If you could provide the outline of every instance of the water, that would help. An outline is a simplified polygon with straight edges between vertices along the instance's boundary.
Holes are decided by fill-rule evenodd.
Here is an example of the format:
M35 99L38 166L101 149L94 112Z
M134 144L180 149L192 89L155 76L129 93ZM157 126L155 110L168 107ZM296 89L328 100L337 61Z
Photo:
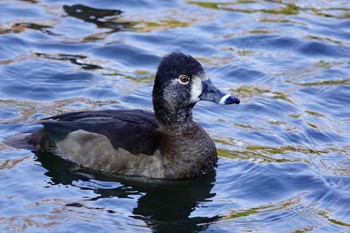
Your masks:
M54 1L50 0L16 1L2 0L0 7L0 141L9 136L38 129L41 118L64 112L97 109L120 109L133 108L152 109L151 93L154 74L161 57L172 51L182 51L199 59L217 86L240 97L242 103L237 106L220 106L210 103L199 103L194 110L194 117L215 140L220 156L216 171L200 178L173 182L126 180L106 174L94 174L78 169L73 165L48 154L35 154L28 150L11 148L0 142L0 232L278 232L350 232L350 226L350 32L350 4L347 0L331 1L314 0L302 1L93 1Z

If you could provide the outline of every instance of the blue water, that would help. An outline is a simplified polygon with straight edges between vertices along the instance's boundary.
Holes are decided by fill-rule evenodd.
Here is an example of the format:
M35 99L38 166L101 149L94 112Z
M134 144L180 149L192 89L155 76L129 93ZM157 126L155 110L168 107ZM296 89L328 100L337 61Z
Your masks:
M192 55L200 61L217 86L240 97L242 104L235 106L221 106L210 103L199 103L194 110L194 117L215 140L219 154L219 164L215 171L200 178L173 182L126 180L111 175L87 172L48 154L37 154L25 149L14 149L0 142L0 232L254 232L350 232L350 3L346 0L325 1L319 0L297 1L117 1L46 0L18 1L2 0L0 4L0 141L15 134L31 132L39 128L38 119L69 111L137 108L152 110L151 93L155 72L161 57L172 51L180 51Z

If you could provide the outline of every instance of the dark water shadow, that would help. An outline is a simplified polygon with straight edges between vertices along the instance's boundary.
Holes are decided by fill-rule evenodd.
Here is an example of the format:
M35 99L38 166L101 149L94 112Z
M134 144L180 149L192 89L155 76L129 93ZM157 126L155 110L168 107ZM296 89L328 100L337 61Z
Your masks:
M108 28L113 29L113 32L125 30L133 26L132 22L122 22L118 20L118 17L124 12L120 10L103 9L99 9L90 7L80 4L70 6L66 5L62 6L64 10L69 16L77 18L89 23L92 23L96 25L101 28Z
M82 189L89 189L99 195L89 200L94 201L105 198L117 197L118 198L135 198L135 194L139 195L137 202L137 207L132 210L132 218L144 221L147 226L154 232L198 232L207 229L211 223L217 221L220 217L217 215L209 217L205 216L192 217L190 216L200 203L206 202L210 202L210 198L214 197L216 193L211 193L216 177L216 172L214 171L198 178L181 180L159 180L143 178L133 178L122 176L117 176L110 174L104 174L85 170L85 169L77 169L75 165L51 154L43 152L35 152L37 159L47 171L45 175L51 178L51 185L58 185L60 184L76 186L73 181L91 181L95 180L102 181L119 182L120 186L113 188L108 187L104 188L98 187L78 187ZM83 207L78 203L72 203L68 206Z

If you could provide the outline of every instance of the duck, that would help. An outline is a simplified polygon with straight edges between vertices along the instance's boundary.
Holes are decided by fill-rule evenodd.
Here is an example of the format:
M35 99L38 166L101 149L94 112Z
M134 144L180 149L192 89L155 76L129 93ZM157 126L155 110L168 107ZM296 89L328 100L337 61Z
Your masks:
M192 109L198 101L207 101L227 105L240 103L239 98L221 91L214 85L206 74L201 64L192 56L177 52L173 52L162 58L157 70L152 93L153 107L154 112L137 109L123 110L104 110L71 112L42 119L41 123L44 127L26 136L25 141L37 150L50 153L83 168L125 176L131 176L161 179L180 179L200 176L216 168L218 158L215 143L204 129L193 120Z

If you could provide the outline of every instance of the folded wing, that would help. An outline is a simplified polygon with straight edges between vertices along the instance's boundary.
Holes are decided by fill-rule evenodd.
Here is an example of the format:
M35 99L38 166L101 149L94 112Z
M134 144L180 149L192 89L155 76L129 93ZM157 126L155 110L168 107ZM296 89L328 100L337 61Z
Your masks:
M42 123L44 125L44 129L35 134L32 134L27 140L33 144L39 144L43 147L53 147L52 143L46 142L51 140L57 144L58 143L63 140L70 134L76 131L81 130L106 136L115 149L122 148L136 155L141 154L152 155L159 145L158 134L158 126L154 119L153 113L140 110L106 110L102 111L91 111L70 113L59 115L44 119ZM49 148L41 148L45 150Z

